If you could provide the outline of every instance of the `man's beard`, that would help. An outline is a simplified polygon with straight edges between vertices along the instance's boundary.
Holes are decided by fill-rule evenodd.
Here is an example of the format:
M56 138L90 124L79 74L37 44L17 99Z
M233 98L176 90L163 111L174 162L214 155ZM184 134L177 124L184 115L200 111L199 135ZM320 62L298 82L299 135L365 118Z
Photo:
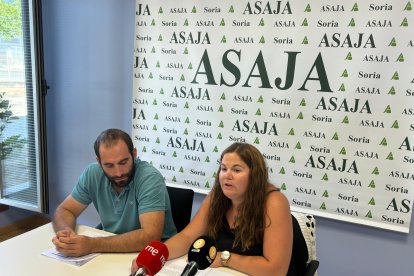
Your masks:
M122 188L126 186L127 186L134 176L135 170L135 162L134 162L131 169L128 173L121 175L121 177L112 177L107 174L103 169L103 171L106 177L107 177L111 184L112 184L118 187ZM120 182L116 182L117 179L121 179L125 177L127 177L127 179Z

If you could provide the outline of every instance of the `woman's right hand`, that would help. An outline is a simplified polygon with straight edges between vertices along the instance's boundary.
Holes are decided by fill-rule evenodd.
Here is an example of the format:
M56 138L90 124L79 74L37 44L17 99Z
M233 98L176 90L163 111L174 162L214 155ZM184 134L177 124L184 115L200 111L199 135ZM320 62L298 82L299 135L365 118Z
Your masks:
M136 258L138 257L136 257L132 260L131 269L131 275L133 275L138 269L138 265L136 263Z

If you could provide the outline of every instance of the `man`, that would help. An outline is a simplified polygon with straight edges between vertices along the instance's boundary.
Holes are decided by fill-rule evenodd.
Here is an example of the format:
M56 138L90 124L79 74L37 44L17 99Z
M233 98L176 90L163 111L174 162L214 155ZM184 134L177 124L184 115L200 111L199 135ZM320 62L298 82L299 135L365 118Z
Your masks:
M177 233L173 222L169 198L163 177L153 166L137 158L137 152L129 135L119 129L109 129L102 132L97 138L94 144L97 163L90 164L83 172L72 192L56 209L53 220L53 225L56 235L52 240L57 250L66 256L79 256L99 252L134 252L139 251L152 240L164 240ZM75 234L76 219L92 201L99 214L103 229L119 235L107 237L89 237Z

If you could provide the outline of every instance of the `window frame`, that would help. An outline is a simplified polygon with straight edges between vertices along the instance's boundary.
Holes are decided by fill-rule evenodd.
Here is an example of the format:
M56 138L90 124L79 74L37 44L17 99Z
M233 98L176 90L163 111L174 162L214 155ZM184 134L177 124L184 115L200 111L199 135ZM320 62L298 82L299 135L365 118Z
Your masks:
M41 0L21 0L22 10L21 17L22 15L23 47L26 49L30 49L30 53L25 51L24 56L25 64L31 64L30 69L25 69L26 91L26 95L31 92L33 99L31 104L31 108L28 108L28 113L32 111L34 122L33 127L34 131L28 134L29 143L34 143L34 150L29 150L29 161L36 157L36 170L35 179L31 179L36 185L37 193L36 206L14 199L3 198L3 188L0 189L0 204L6 205L37 212L45 213L49 213L48 186L47 157L46 122L46 111L45 98L49 87L45 79L43 51L42 10ZM28 90L27 80L31 80L32 84L31 91ZM29 63L27 59L30 59Z

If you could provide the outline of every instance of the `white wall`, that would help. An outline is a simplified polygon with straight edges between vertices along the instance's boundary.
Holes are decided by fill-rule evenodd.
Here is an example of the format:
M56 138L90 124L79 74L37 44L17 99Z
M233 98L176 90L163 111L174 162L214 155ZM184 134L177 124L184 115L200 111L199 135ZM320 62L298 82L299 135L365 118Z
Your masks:
M135 0L121 1L114 0L94 1L81 1L45 0L43 6L44 44L46 79L51 87L46 98L47 110L48 157L49 169L50 205L51 214L56 207L72 189L85 165L94 161L93 143L97 135L103 130L111 127L120 128L130 133L131 125L132 79L134 18ZM89 208L85 215L80 218L80 222L94 226L98 220L94 208Z

